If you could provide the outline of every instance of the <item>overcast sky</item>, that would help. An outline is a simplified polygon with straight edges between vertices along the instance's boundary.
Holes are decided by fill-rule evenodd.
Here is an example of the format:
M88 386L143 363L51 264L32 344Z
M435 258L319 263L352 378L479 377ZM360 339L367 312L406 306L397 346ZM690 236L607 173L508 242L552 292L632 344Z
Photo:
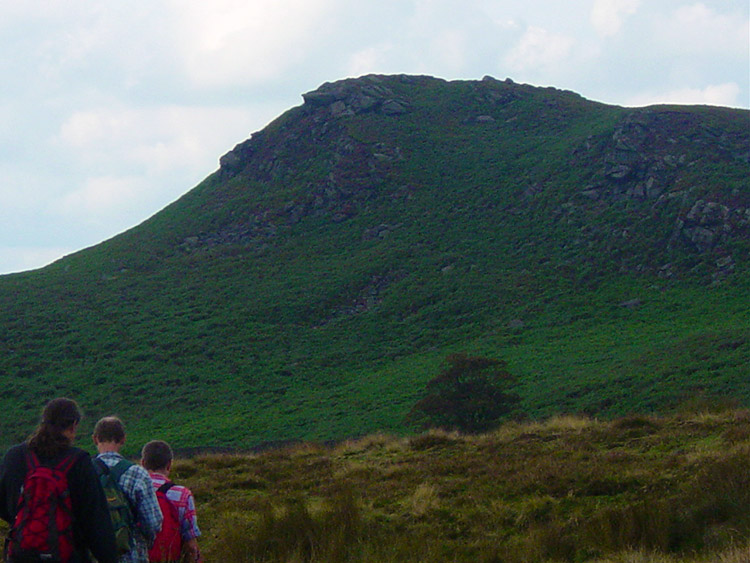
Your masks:
M302 103L300 95L330 81L371 73L425 74L451 79L511 78L517 82L573 90L592 100L633 107L662 102L750 107L750 3L746 0L206 0L0 0L0 121L0 274L41 267L64 255L98 243L142 222L189 190L217 168L219 157L289 108Z

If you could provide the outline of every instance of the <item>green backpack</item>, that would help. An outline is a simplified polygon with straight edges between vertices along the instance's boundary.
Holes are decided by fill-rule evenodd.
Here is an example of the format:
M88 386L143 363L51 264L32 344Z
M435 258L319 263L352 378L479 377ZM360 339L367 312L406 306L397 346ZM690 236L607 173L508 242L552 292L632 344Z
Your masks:
M119 480L123 473L133 464L125 459L121 460L114 466L110 468L105 462L98 458L94 458L94 465L98 474L108 505L115 533L118 554L122 555L130 551L135 546L133 537L134 517L132 508L129 500L120 487Z

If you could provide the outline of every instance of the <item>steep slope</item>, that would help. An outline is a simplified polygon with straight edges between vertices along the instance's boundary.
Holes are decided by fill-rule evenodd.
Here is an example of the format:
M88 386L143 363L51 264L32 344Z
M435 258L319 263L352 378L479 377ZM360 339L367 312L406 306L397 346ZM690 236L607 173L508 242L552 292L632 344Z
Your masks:
M4 442L22 436L34 421L40 398L61 394L78 397L93 417L116 410L130 420L136 437L158 434L187 445L249 445L268 440L340 437L380 429L400 430L402 418L448 350L463 349L507 359L520 378L524 407L531 416L576 409L608 414L662 407L697 388L750 400L745 371L750 360L750 315L747 301L750 240L750 119L747 111L702 107L621 108L590 102L573 93L494 80L447 82L429 77L370 76L325 85L303 96L304 102L221 158L219 170L178 201L133 230L37 272L0 278L0 382L5 390L0 425Z

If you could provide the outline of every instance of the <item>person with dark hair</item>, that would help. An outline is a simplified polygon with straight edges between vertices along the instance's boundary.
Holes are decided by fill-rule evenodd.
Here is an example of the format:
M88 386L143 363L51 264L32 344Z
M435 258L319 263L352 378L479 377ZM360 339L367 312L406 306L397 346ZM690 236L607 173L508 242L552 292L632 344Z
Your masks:
M180 554L185 558L178 560L193 563L203 562L198 545L197 539L201 534L197 524L197 517L193 495L187 487L176 485L168 479L172 467L173 453L168 443L154 439L143 446L141 454L141 465L148 470L164 516L164 525L149 554L151 562L176 560Z
M117 557L114 535L105 498L88 453L72 446L82 414L75 401L65 398L58 398L49 402L43 410L40 424L27 441L8 450L0 466L0 517L12 526L6 543L6 561L12 563L21 560L22 554L18 552L22 546L25 550L30 544L21 542L25 524L39 515L27 507L32 501L39 502L41 492L32 500L30 474L41 473L64 475L62 482L67 483L67 489L58 491L59 495L69 501L70 513L61 518L70 520L70 529L42 529L45 536L58 537L58 543L65 545L58 559L72 563L87 563L91 561L89 553L100 563L116 563ZM44 522L45 527L57 526L60 520L50 519ZM37 521L30 524L42 525Z
M129 462L119 453L125 442L126 437L124 424L118 417L110 416L99 420L95 426L92 438L99 454L93 462L100 468L96 471L110 471L117 475L117 483L132 507L134 520L133 533L133 545L129 551L120 557L120 563L148 563L148 550L162 526L163 517L149 475L143 467Z

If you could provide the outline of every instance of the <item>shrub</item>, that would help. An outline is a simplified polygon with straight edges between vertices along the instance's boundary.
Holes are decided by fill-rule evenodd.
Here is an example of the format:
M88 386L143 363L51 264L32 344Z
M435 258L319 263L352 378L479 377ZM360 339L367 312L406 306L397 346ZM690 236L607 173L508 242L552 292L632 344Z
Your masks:
M424 428L442 428L470 433L476 433L486 431L495 427L512 411L520 400L519 396L508 391L515 379L508 371L504 361L481 357L472 357L461 353L450 355L446 358L446 365L440 373L427 384L427 395L415 404L407 417L407 421L415 422Z

